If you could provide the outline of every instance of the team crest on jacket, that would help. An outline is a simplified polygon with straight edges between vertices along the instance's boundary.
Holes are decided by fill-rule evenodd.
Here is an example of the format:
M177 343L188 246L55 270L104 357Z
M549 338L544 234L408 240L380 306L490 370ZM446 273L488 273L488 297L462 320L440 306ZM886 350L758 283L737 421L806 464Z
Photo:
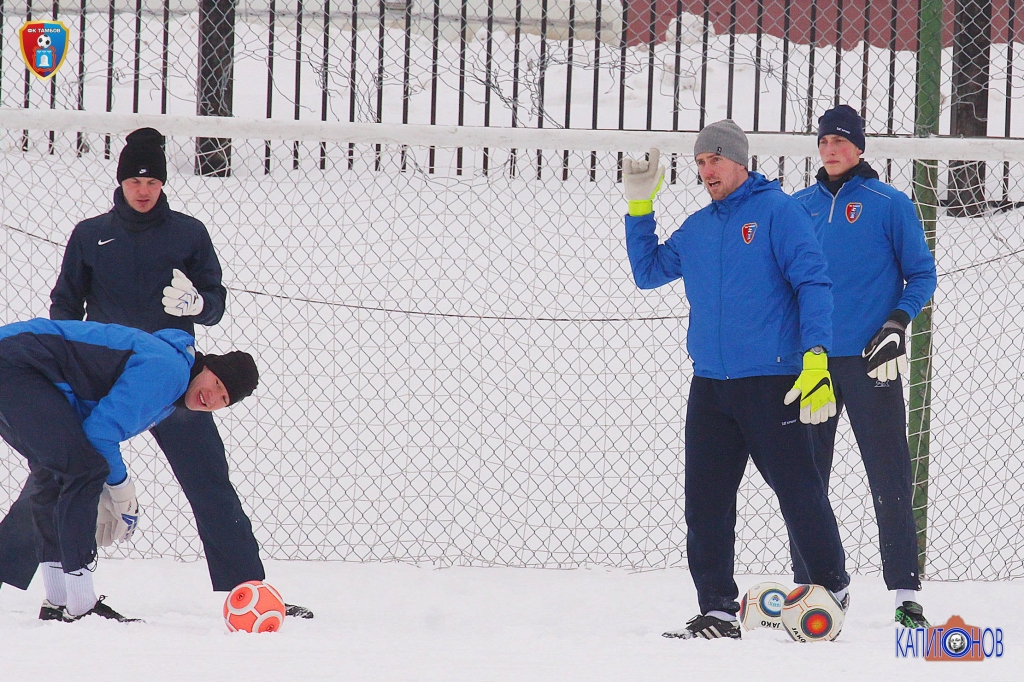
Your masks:
M741 234L743 239L746 244L750 244L754 237L758 224L753 222L744 224L741 228Z
M846 205L846 217L849 223L855 223L862 213L863 209L862 203L858 202L852 202Z

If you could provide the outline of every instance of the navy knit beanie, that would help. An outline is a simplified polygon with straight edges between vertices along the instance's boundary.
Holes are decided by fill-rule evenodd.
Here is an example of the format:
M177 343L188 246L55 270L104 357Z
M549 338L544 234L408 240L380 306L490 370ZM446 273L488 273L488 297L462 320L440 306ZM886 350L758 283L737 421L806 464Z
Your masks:
M844 104L835 107L825 112L818 120L818 143L825 135L836 135L846 138L863 152L865 148L865 139L863 122L859 114L851 107Z

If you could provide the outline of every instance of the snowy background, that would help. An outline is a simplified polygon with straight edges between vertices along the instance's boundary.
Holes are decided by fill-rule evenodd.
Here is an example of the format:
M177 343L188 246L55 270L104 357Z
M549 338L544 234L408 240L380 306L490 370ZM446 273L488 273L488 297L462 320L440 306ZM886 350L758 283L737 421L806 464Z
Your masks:
M225 322L199 335L205 350L253 349L266 371L258 394L221 418L235 482L267 559L335 559L343 562L270 561L268 574L289 600L317 611L314 622L289 621L278 637L227 636L219 619L221 597L211 593L188 504L147 435L124 449L143 491L144 523L127 560L102 561L96 587L146 626L44 624L35 620L42 591L0 590L0 678L27 679L54 653L95 663L83 669L109 677L111 656L145 679L247 678L270 671L282 677L381 679L675 679L689 672L733 673L761 679L836 670L856 679L921 666L935 679L964 679L961 672L921 661L894 661L891 597L881 583L874 516L857 452L844 420L831 493L855 580L851 615L839 643L796 649L781 636L757 632L742 642L669 642L659 636L695 615L696 602L682 552L682 426L691 366L685 352L686 306L681 283L650 293L635 290L624 256L616 154L528 150L437 149L334 145L234 139L231 179L194 178L192 139L172 137L168 142L171 204L208 224L224 267L231 298ZM957 612L973 624L1005 628L1008 656L979 664L988 679L1008 679L1022 617L1004 606L1020 602L1024 570L1020 360L1023 348L1020 210L976 220L941 218L938 228L939 291L936 295L928 577L969 582L928 582L924 604L934 622ZM31 131L26 152L20 129L0 132L1 322L44 314L66 240L75 221L108 210L121 137L91 132L79 157L74 135ZM737 548L742 590L766 574L783 575L788 561L780 515L764 483L751 471L741 490ZM657 207L663 235L708 200L683 156ZM262 116L267 88L254 47L239 64L236 114ZM646 52L630 49L625 126L642 128L647 99ZM791 191L804 186L816 160L759 159L761 170ZM26 472L19 456L0 456L0 508L18 493ZM708 72L709 121L726 115L725 69L719 61ZM655 83L656 127L670 127L673 75L663 69ZM905 160L871 159L887 179L909 192L912 165ZM608 70L598 114L613 127L618 115L616 73ZM684 79L684 127L695 127L699 69ZM440 108L445 123L455 123L457 79L445 74ZM183 48L171 87L187 94L194 53ZM401 111L402 81L391 71L383 92L390 112ZM761 82L766 110L778 110L786 96L771 78ZM467 125L482 123L482 92L471 79ZM420 88L411 104L411 122L429 117L429 91ZM319 88L312 72L301 95L316 119ZM751 98L738 97L733 114L749 128ZM589 81L578 79L574 106L589 107ZM131 87L123 80L114 110L130 110ZM989 193L999 196L1003 166L991 164ZM20 92L20 76L5 68L4 93ZM831 84L819 78L818 113L832 98ZM1024 167L1005 167L1016 200ZM735 76L751 88L754 70L741 60ZM888 85L878 73L869 93L879 103ZM902 116L913 94L904 82L898 92ZM48 90L33 83L33 103L47 102ZM373 50L373 31L362 31L360 49ZM457 45L443 44L448 63L458 63ZM412 62L421 85L429 61ZM469 67L480 77L479 40ZM739 37L741 53L754 51L749 37ZM714 54L725 55L727 38L718 37ZM642 153L624 136L621 152ZM386 39L399 45L403 33L389 29ZM172 112L194 112L183 98ZM566 104L549 91L547 105Z

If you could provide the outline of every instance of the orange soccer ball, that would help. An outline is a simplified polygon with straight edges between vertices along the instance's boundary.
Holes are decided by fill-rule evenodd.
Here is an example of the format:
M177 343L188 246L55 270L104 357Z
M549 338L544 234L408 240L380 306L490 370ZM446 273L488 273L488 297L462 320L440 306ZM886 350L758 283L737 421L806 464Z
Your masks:
M224 604L223 613L229 631L260 632L276 632L281 628L285 615L285 606L279 591L263 581L252 580L238 585L229 594Z

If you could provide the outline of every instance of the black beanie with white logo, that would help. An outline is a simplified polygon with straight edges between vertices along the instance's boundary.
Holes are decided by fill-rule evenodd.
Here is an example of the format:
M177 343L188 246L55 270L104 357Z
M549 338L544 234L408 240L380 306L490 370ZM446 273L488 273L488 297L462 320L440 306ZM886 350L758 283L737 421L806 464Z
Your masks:
M167 174L164 150L164 136L154 128L142 128L134 131L126 137L126 143L120 155L117 170L117 183L121 183L126 179L138 177L153 178L166 183Z

